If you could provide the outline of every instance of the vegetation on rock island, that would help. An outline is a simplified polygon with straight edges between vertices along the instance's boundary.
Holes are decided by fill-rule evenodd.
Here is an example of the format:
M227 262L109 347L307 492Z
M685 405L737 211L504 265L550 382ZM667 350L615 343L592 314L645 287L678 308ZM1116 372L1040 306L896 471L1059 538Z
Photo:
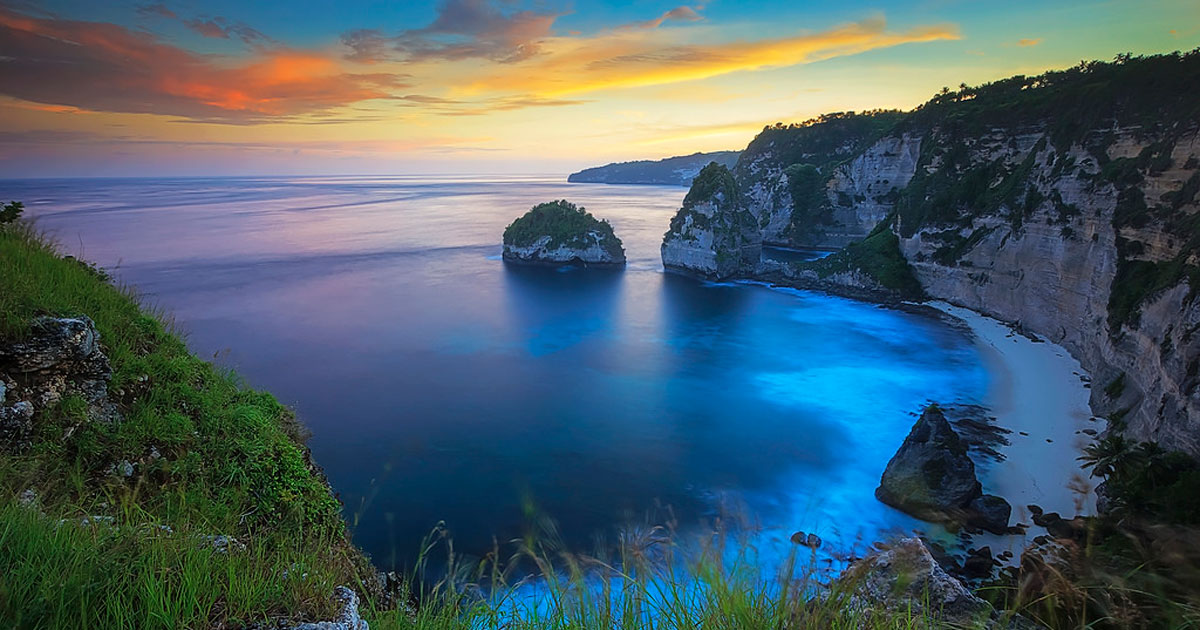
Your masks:
M589 247L594 243L589 235L596 234L600 247L613 259L624 260L624 248L607 220L597 219L583 208L564 199L536 205L506 228L503 235L503 244L507 247L527 248L535 245L540 239L549 238L542 249L553 250L560 248L581 249Z

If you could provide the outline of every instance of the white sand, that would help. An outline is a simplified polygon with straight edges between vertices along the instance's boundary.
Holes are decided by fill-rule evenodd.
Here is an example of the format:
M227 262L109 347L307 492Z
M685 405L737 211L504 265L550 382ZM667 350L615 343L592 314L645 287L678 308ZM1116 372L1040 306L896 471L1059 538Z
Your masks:
M1078 514L1093 514L1095 505L1094 482L1077 460L1085 446L1094 439L1082 430L1102 431L1103 423L1094 420L1088 403L1087 373L1065 349L1048 341L1036 342L1014 332L1007 324L967 309L933 301L930 305L963 321L974 334L976 343L994 378L984 401L999 426L1013 431L1006 437L1012 444L998 449L1007 459L995 464L985 464L980 467L980 477L985 492L1002 496L1013 506L1012 523L1032 524L1026 505L1034 504L1068 518ZM992 545L993 552L1009 548L1017 555L1026 539L1042 533L1041 528L1031 527L1026 537L1014 536L977 542Z

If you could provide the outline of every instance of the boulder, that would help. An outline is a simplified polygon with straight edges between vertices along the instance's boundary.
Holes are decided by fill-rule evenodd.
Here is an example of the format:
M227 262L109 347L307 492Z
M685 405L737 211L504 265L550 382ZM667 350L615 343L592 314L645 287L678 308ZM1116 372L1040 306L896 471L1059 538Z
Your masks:
M872 554L852 564L837 580L835 591L848 596L850 605L858 609L882 610L912 615L915 620L927 615L953 628L997 628L995 611L990 604L971 593L961 582L950 575L937 563L924 543L916 538L904 538L883 550Z
M980 528L996 534L1002 534L1007 531L1012 511L1012 507L1007 501L1000 497L988 494L982 494L970 502L967 507L968 526Z
M0 344L0 379L3 395L0 399L0 449L21 450L28 446L33 432L33 423L38 410L51 407L67 394L79 395L88 405L88 420L112 421L119 418L117 407L108 397L108 386L112 373L108 360L99 347L100 336L93 323L88 317L66 318L40 317L32 322L28 336L18 341Z
M967 453L967 445L955 432L939 408L931 404L917 421L897 452L889 462L882 476L876 495L881 501L911 514L929 520L944 520L945 513L960 509L981 493L981 487L976 477L974 465Z
M1004 499L991 495L984 495L965 441L959 437L939 407L930 404L924 411L884 471L875 495L879 500L923 520L953 524L961 524L1002 534L1007 528L1011 507Z
M98 350L99 334L88 317L70 318L40 317L32 322L30 334L25 340L0 346L0 368L10 372L25 373L41 371L66 361L84 361Z

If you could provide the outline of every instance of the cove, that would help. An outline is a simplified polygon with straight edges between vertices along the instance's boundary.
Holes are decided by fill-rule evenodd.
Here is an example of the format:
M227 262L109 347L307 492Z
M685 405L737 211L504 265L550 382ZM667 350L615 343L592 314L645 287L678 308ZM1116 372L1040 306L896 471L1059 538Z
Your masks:
M252 385L274 391L313 430L313 453L344 501L356 540L384 568L407 566L427 532L443 521L461 552L477 555L526 531L537 519L552 518L567 545L584 549L632 524L670 516L686 529L734 512L780 542L797 530L816 533L837 549L861 548L886 534L929 527L875 501L879 475L925 403L983 404L993 375L968 333L937 318L824 295L744 284L708 283L663 273L657 256L662 233L685 193L681 188L565 184L547 178L349 177L143 180L54 180L13 184L9 194L29 200L30 212L70 250L106 266L176 318L196 352L238 370ZM612 223L628 252L625 271L508 267L499 260L499 239L505 225L537 202L566 197Z

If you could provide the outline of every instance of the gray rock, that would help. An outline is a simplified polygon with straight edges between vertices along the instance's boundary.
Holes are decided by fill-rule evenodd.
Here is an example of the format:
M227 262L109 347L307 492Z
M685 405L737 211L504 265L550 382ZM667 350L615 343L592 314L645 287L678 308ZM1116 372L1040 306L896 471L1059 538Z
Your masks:
M18 502L21 506L29 508L31 507L35 507L38 501L38 496L35 490L30 488L23 491L18 498Z
M722 279L753 272L761 259L762 235L754 216L744 207L734 178L725 167L714 163L708 166L701 172L672 221L661 246L661 255L664 268L706 278Z
M988 494L983 494L971 501L967 507L969 515L968 525L981 528L993 533L1002 534L1007 531L1012 509L1010 504L1003 498Z
M0 346L0 367L10 372L23 373L44 370L65 361L83 361L97 351L99 335L92 321L88 317L70 318L41 317L32 322L30 337L23 341Z
M92 321L86 317L70 318L40 317L31 324L30 334L24 340L0 345L0 371L5 393L4 399L19 401L7 407L0 403L0 449L18 451L28 448L34 432L34 410L53 406L64 396L71 394L81 396L88 404L87 421L112 422L121 418L116 404L108 399L108 384L111 378L111 369L107 358L99 347L99 335ZM65 439L75 430L69 427Z
M974 595L961 583L938 565L923 542L916 538L905 538L884 550L870 555L854 563L837 580L835 590L848 596L848 604L857 609L880 609L903 614L911 614L916 620L925 615L936 618L946 625L957 628L991 629L1001 627L996 620L996 612L990 604Z
M626 260L623 252L618 256L613 255L605 245L605 236L592 230L583 237L586 244L577 246L560 245L553 248L549 247L551 240L550 236L543 236L527 247L521 247L505 244L503 248L503 259L512 262L563 265L573 264L588 265L603 265L608 266L625 264Z
M354 591L344 586L339 586L334 589L334 597L341 606L341 610L335 620L310 623L304 623L294 626L292 630L369 630L368 623L360 617L358 597Z
M219 534L217 535L208 535L200 536L200 540L211 548L215 553L228 553L232 551L242 551L246 550L246 546L235 538L227 535Z
M934 521L957 521L961 518L959 514L969 503L980 495L981 487L976 477L974 465L967 453L967 445L957 434L936 405L930 405L916 422L896 454L889 462L882 476L876 495L879 500L919 518Z
M77 520L67 519L61 519L57 521L57 525L60 526L69 522L74 522L82 527L109 528L115 527L116 523L115 518L111 516L99 515L83 516Z

